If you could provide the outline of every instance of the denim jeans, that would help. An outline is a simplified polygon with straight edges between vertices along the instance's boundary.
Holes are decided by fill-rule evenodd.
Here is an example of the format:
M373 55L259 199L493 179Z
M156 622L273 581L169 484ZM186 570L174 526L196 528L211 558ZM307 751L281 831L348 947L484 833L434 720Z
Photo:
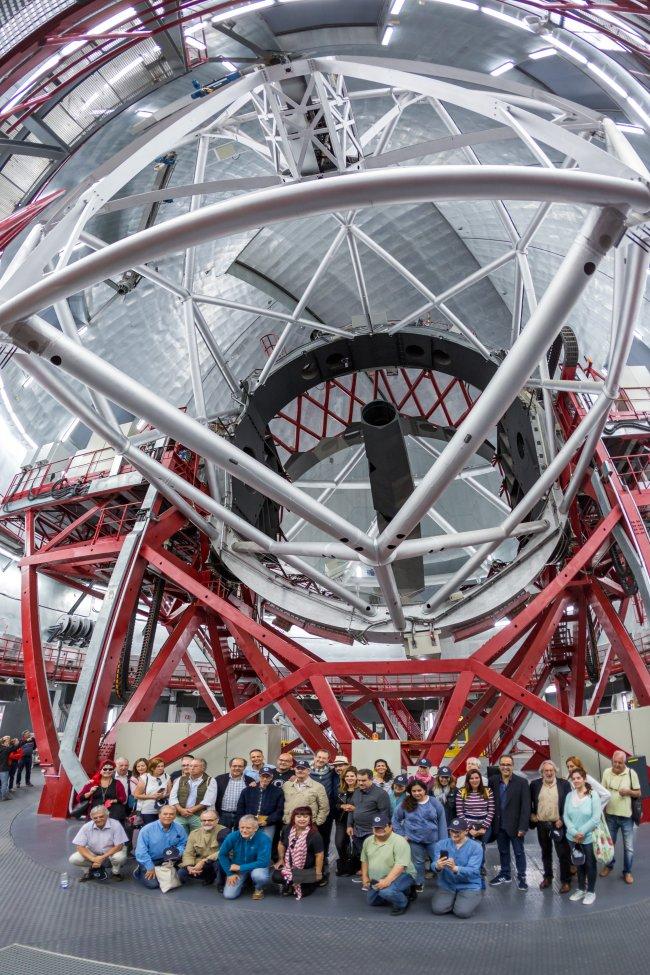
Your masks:
M242 876L236 876L236 882L232 885L226 882L223 893L224 899L234 899L240 896L245 883L248 878L249 874L247 873ZM255 868L250 873L250 877L256 890L261 890L269 883L270 875L268 868Z
M416 871L416 885L423 885L425 878L425 865L427 854L433 863L435 861L434 852L435 842L427 843L417 843L413 841L409 841L412 857L413 864Z
M593 848L593 842L576 844L585 854L585 862L577 867L577 875L578 889L592 893L594 892L598 873L597 862Z
M144 886L149 889L159 889L159 883L156 876L148 880L145 876L146 871L144 867L138 864L133 874L133 877ZM155 865L160 865L163 861L155 861Z
M180 867L178 870L178 877L183 885L190 882L196 880L209 884L214 883L217 876L217 867L215 861L207 861L204 866L201 872L198 876L190 875L187 867Z
M4 799L8 795L9 789L9 770L0 772L0 800Z
M412 877L407 873L403 873L386 888L381 890L375 890L371 887L367 895L368 904L371 906L384 902L398 908L403 908L407 906L408 902L408 895L412 888L414 881Z
M507 878L511 878L511 867L510 846L511 844L514 853L517 877L525 879L526 873L526 857L524 847L524 840L518 837L510 837L503 829L499 829L496 839L500 857L500 871L501 875Z
M18 786L21 784L21 777L23 772L24 772L26 786L31 784L31 776L33 756L29 754L20 759L17 770L16 782Z
M606 814L606 820L614 844L615 846L619 830L622 832L622 836L624 857L623 873L630 873L632 869L634 848L634 823L632 817L628 817ZM613 867L616 859L613 859L608 866Z

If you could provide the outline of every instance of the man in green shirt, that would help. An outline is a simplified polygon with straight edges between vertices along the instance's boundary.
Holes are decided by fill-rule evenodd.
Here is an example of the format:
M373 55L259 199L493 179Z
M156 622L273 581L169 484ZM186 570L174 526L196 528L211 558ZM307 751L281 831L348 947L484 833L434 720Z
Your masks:
M388 815L383 812L374 817L372 822L373 834L364 840L361 855L362 889L368 891L368 902L370 906L383 906L392 905L391 915L400 915L406 912L412 900L416 900L415 883L415 871L412 861L409 843L405 838L393 832Z
M616 751L612 757L612 766L603 772L602 785L610 792L610 798L604 810L606 819L614 845L620 828L622 833L624 853L623 878L627 884L633 884L632 868L633 858L634 822L632 816L632 798L637 798L641 796L640 783L636 772L626 766L626 754L622 751ZM603 867L599 876L604 877L613 871L615 861L613 859L609 865Z

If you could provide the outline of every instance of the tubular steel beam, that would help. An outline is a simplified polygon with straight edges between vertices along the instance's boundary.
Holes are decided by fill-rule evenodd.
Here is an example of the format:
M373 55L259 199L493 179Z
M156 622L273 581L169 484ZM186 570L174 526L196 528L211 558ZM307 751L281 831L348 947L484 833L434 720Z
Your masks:
M443 716L438 726L432 742L425 752L425 756L435 765L440 764L449 745L453 740L474 679L474 673L466 671L460 675L453 692L448 702Z

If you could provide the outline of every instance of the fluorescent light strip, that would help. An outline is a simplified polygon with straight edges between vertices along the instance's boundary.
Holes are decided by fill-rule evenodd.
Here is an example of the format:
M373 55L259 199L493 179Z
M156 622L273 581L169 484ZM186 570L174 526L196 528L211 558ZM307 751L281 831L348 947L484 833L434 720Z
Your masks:
M566 44L553 37L549 37L549 42L568 56L582 64L587 64L587 58Z
M625 133L634 134L644 134L644 130L642 126L631 124L621 123L617 123L617 128L621 131Z
M625 89L610 77L597 65L592 62L588 62L586 67L617 94L624 99L628 99L628 94Z
M628 104L643 120L646 126L646 127L650 128L650 116L634 98L628 96Z
M195 24L191 25L190 27L184 28L184 35L191 35L203 28L209 27L209 23L205 21L200 20Z
M381 46L385 47L389 45L391 40L394 33L394 26L388 25L385 29L381 41Z
M490 71L490 75L497 77L509 71L516 66L513 61L508 60L502 64L498 67Z
M556 50L553 48L545 48L534 52L529 55L530 60L538 60L553 56L557 54Z
M502 21L512 26L526 31L531 32L531 28L523 21L502 12L490 8L482 7L482 13L486 14Z
M207 50L206 45L197 39L191 36L185 35L185 43L191 47L203 51Z
M235 19L248 13L274 5L274 0L256 0L256 2L246 4L241 6L216 15L211 18L211 23L218 23L228 20Z
M231 72L235 72L239 70L231 61L224 60L221 63L224 68Z
M390 10L390 14L396 16L400 14L405 4L406 0L394 0L393 4Z
M431 0L434 2L445 4L464 9L475 11L479 10L479 4L471 1L472 0Z
M8 110L23 99L23 96L38 78L45 74L55 67L61 59L60 55L58 54L48 59L25 80L10 100L2 106L2 110Z

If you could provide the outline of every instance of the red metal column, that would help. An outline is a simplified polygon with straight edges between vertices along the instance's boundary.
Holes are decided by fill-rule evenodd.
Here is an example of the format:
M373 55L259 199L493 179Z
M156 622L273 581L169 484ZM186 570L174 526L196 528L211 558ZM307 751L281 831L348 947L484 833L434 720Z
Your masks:
M221 717L225 712L219 705L203 675L196 666L188 650L183 656L183 662L190 675L195 686L214 718Z
M610 678L612 668L615 657L614 647L610 646L607 650L601 668L599 679L593 691L587 712L588 717L597 714Z
M241 698L237 686L237 681L232 673L226 655L227 651L223 644L221 635L219 631L223 624L215 615L205 612L205 617L214 661L226 710L230 711L241 703Z
M569 687L569 712L574 716L581 716L584 709L584 698L587 638L587 604L584 592L581 588L577 595L578 603L577 638L572 662L571 679Z
M331 730L342 752L348 754L351 747L351 743L355 736L352 728L343 709L334 694L326 678L319 675L311 678L311 683L313 688L329 722Z
M58 741L52 711L40 633L40 627L37 571L35 567L21 562L21 618L23 641L23 653L27 694L32 725L37 742L41 765L46 776L58 767ZM25 516L25 539L26 553L28 557L34 552L34 511L28 511Z
M650 705L650 675L635 645L613 606L596 580L592 580L591 589L591 605L601 625L621 663L640 707Z

